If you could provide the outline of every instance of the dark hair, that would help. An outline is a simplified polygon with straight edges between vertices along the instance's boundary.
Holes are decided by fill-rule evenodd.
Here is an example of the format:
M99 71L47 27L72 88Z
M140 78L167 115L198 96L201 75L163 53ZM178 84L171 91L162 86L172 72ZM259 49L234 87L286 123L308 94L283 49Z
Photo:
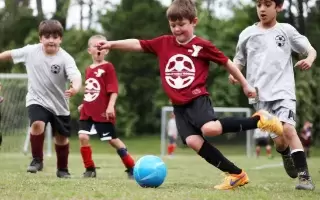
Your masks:
M279 6L284 4L284 0L273 0L276 4L276 6Z
M40 38L41 36L52 35L57 35L61 37L63 36L63 31L64 31L62 26L60 22L56 20L45 20L41 22L39 26L38 31Z
M167 15L167 19L170 20L174 21L179 20L188 19L189 21L193 21L196 17L197 16L197 12L195 3L191 0L174 0L167 10L166 15Z

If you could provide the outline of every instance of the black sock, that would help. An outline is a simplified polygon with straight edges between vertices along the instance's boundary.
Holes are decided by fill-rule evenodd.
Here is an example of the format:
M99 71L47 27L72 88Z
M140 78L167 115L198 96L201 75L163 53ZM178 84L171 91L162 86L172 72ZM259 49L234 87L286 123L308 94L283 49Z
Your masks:
M257 127L258 122L260 119L260 117L258 116L254 116L256 117L246 118L230 117L219 119L220 122L222 126L222 133L236 132L249 130L256 129Z
M220 151L211 145L206 141L205 140L201 148L198 153L201 157L205 159L206 161L219 169L224 172L228 172L230 174L239 174L243 171L240 169L231 162L225 157L224 157Z
M277 149L276 150L277 152L283 155L290 155L290 150L289 145L285 150L281 151Z
M295 166L298 172L299 177L300 176L304 176L309 177L309 175L308 168L306 158L304 151L297 151L291 154L291 155Z

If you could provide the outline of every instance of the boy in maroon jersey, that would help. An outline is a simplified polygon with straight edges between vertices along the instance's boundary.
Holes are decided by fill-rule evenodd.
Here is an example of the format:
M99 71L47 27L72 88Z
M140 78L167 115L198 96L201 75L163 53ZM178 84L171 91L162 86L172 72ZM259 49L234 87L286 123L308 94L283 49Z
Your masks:
M106 37L99 35L94 35L89 39L88 46L88 52L92 55L93 63L85 70L85 91L83 103L79 106L80 116L80 125L79 136L81 148L81 153L86 170L83 176L86 177L96 177L95 165L92 159L92 151L89 142L89 135L95 134L97 133L100 137L101 141L107 141L116 149L118 154L121 158L123 163L127 169L128 176L131 178L133 173L134 161L130 154L127 151L125 144L117 137L114 124L116 119L115 107L118 91L118 82L115 70L113 65L105 60L105 56L109 52L106 50L98 50L94 44L101 40L106 41ZM96 133L91 131L93 124L95 127Z
M213 188L224 190L232 189L247 184L249 179L245 171L239 168L226 158L222 154L219 150L207 142L203 136L215 136L230 132L237 132L259 128L269 132L274 132L280 135L282 132L282 126L278 118L262 110L257 112L250 118L241 118L231 117L218 120L215 115L209 95L206 89L206 82L210 61L223 65L229 72L239 80L244 92L249 97L253 99L256 95L255 89L249 85L237 67L220 51L210 42L194 35L194 29L197 23L196 10L194 3L190 0L175 0L169 7L167 11L167 16L171 30L174 35L164 35L151 40L143 40L131 39L115 41L101 41L97 43L98 49L118 49L130 51L136 51L152 53L157 55L159 61L160 75L162 82L162 86L173 104L177 127L180 136L183 141L209 163L227 174L223 183Z

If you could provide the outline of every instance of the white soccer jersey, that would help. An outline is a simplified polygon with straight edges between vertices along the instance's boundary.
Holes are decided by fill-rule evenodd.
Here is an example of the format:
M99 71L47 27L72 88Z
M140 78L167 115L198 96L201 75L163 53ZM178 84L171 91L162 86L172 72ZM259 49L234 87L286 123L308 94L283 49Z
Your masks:
M73 58L64 50L60 48L56 55L50 56L44 53L42 44L37 44L33 45L28 45L22 48L13 50L10 52L14 63L23 63L25 64L28 76L28 92L26 98L26 106L34 104L40 105L47 109L56 115L70 115L68 99L66 98L64 93L67 88L66 84L68 80L72 81L76 78L81 78L81 74L77 67Z
M299 33L294 27L289 24L283 23L277 23L273 28L267 29L263 29L255 24L246 28L240 35L236 50L236 54L234 60L235 63L240 65L246 67L246 77L250 85L258 88L259 92L259 101L272 101L282 99L296 99L295 90L295 84L292 58L291 56L292 50L301 54L306 54L310 44L307 38Z
M168 134L168 136L177 136L177 131L178 133L177 129L176 122L174 118L171 118L168 122L167 128Z
M263 138L268 138L269 137L269 133L261 130L259 129L255 129L254 132L253 137L254 139Z

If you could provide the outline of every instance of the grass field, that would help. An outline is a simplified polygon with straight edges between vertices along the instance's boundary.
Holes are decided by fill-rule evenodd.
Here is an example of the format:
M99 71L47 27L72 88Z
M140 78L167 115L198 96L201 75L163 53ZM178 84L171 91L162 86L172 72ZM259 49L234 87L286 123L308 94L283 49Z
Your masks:
M309 160L309 165L316 187L316 191L295 191L294 187L297 180L290 179L285 173L278 155L273 159L270 160L264 157L258 159L252 158L248 159L243 155L234 152L243 151L241 147L232 152L230 147L226 148L221 147L223 152L227 154L229 158L248 172L251 182L247 186L231 191L218 191L213 189L214 185L219 183L222 179L221 172L209 165L199 157L195 155L189 149L179 149L176 156L173 159L163 158L168 168L168 175L166 180L162 186L156 189L141 188L132 180L128 180L124 172L124 168L118 156L109 147L105 149L103 144L99 142L94 145L94 159L97 166L101 167L97 172L99 177L95 179L82 179L83 168L76 141L72 141L72 151L69 162L69 167L72 174L72 179L66 180L62 180L55 177L55 165L56 161L55 156L49 158L45 158L45 166L44 171L36 174L30 174L26 173L26 168L30 161L30 155L25 156L20 153L0 153L0 169L1 173L0 184L0 200L13 199L42 199L75 199L79 200L82 199L145 200L169 199L174 200L182 199L184 200L225 199L258 200L269 199L285 199L295 200L320 199L320 172L320 157L314 157ZM159 154L159 141L148 138L136 141L132 140L125 141L136 159L146 154Z

